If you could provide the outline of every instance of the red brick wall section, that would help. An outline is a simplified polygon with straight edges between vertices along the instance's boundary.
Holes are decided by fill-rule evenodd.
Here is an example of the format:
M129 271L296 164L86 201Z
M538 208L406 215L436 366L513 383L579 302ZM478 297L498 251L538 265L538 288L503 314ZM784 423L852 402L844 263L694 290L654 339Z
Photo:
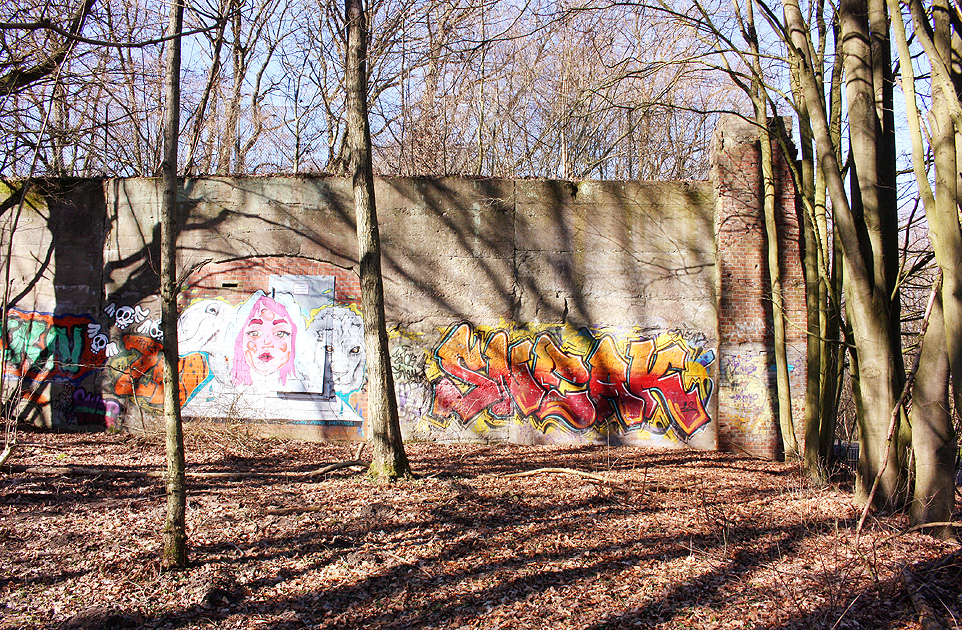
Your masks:
M781 449L776 417L771 287L767 265L767 245L762 204L762 182L757 131L754 124L731 116L720 123L714 137L712 175L717 197L716 217L719 305L718 309L720 348L718 410L718 447L724 450L739 451L766 458L778 458ZM805 359L805 288L801 264L801 245L796 206L797 195L791 170L780 151L776 150L777 228L792 385L793 417L797 426L796 435L802 436L800 420L804 409Z

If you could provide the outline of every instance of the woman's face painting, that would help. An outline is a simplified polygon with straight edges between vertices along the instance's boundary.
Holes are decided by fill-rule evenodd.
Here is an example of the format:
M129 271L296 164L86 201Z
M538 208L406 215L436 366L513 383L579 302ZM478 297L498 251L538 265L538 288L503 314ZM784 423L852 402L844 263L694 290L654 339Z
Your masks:
M290 360L292 350L291 346L292 326L283 316L267 308L261 308L258 312L254 313L244 330L244 354L247 364L254 370L262 374L268 374L275 373Z

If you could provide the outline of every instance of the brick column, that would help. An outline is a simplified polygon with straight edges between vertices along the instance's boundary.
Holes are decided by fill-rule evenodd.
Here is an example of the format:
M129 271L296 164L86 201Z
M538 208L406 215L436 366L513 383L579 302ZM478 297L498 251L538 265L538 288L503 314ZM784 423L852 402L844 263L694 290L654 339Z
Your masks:
M727 116L722 118L714 134L712 146L712 179L716 194L719 342L718 411L718 449L747 453L764 458L779 458L782 450L776 412L777 404L770 281L767 265L767 244L762 203L763 191L757 128L739 117ZM790 171L776 146L775 171L777 196L776 217L787 326L788 359L791 378L793 418L801 448L805 390L806 320L801 238L796 210L797 194Z

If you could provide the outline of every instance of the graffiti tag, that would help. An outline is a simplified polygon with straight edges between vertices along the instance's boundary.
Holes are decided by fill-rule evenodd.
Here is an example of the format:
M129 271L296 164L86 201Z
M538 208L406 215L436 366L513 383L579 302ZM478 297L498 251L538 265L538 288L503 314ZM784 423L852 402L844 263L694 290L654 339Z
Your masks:
M5 338L0 339L0 345L5 356L5 374L37 382L48 380L78 383L103 364L102 347L97 351L87 335L92 319L85 316L63 315L20 311L12 308L8 313Z
M596 338L589 330L578 333L588 342L584 354L563 346L548 331L509 342L508 330L495 330L485 333L464 322L450 328L433 354L440 374L431 379L433 394L430 417L434 423L446 428L455 417L465 424L479 419L498 427L517 417L529 419L542 433L555 428L570 432L646 430L664 436L669 430L683 442L710 423L706 406L714 389L706 368L714 361L714 353L690 345L679 333L667 332L654 339L638 339L628 342L623 352L609 333Z

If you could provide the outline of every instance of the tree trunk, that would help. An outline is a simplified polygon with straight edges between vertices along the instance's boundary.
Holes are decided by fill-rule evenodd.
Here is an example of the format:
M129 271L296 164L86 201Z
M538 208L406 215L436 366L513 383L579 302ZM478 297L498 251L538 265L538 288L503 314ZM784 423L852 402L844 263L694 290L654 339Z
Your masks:
M783 5L787 27L792 37L792 49L800 62L800 82L812 115L813 133L817 144L819 165L825 178L835 214L835 225L844 254L844 274L848 307L852 315L853 336L858 350L860 405L860 453L856 494L857 499L865 500L883 460L888 422L899 395L900 379L896 369L895 356L899 349L894 347L890 326L891 304L885 285L875 282L875 274L879 266L884 266L883 251L874 251L850 204L825 110L819 99L820 84L816 82L810 61L803 53L808 50L807 31L797 0L787 0ZM904 479L898 467L899 458L889 456L876 497L878 504L889 508L899 506L904 500ZM846 74L848 81L867 81L869 114L875 120L874 100L871 90L871 70L863 59L850 60L846 54L846 65L852 64L852 71ZM849 100L850 125L864 129L865 121L858 119L865 108L864 94L857 93L857 104ZM860 19L848 2L842 8L843 42L853 31L853 21ZM851 55L870 54L866 52L851 51ZM863 68L870 69L865 78Z
M947 86L937 84L933 86L932 103L933 124L931 141L936 173L934 206L932 210L926 209L936 258L943 273L942 296L948 355L956 410L962 409L962 232L959 221L959 200L956 131L948 105L957 96ZM952 29L949 17L951 8L944 0L936 0L934 15L934 42L941 59L952 59Z
M962 262L962 235L956 213L958 185L955 173L957 157L956 134L944 97L955 98L937 86L933 91L933 118L930 139L936 170L936 195L931 191L925 159L926 150L914 88L915 76L911 63L911 53L897 0L888 0L893 17L892 24L901 61L902 82L905 92L906 113L912 146L913 167L920 196L924 205L936 258L943 271L941 294L935 301L921 351L919 368L913 393L912 422L916 477L911 513L914 522L942 522L950 520L954 499L956 438L949 406L947 384L951 373L955 390L955 370L962 366L952 364L959 351L958 322L953 323L960 309L958 293L959 274L958 267ZM949 528L937 528L931 533L946 537L955 536ZM938 41L940 27L935 28Z
M924 337L914 389L911 416L913 447L915 458L915 484L910 512L913 523L935 523L951 521L955 495L954 471L956 444L948 397L949 367L941 300L936 297ZM945 538L955 538L952 527L939 526L931 529L928 533Z
M792 418L791 396L788 370L784 305L781 274L779 262L778 233L776 221L776 194L774 176L772 130L767 117L767 107L768 97L764 83L753 11L753 2L749 0L746 4L746 16L747 28L745 35L752 55L753 77L750 96L754 105L755 120L759 134L760 162L763 212L767 245L767 267L769 275L772 306L773 334L776 372L777 414L783 453L787 460L798 457L798 446Z
M366 50L367 38L364 7L361 0L345 0L346 46L345 81L347 96L347 125L358 237L362 305L365 333L365 344L368 379L368 407L373 451L370 474L383 482L411 475L401 436L396 396L391 368L385 318L379 234L376 211L367 100Z
M167 568L184 568L187 562L185 458L179 394L177 320L176 236L177 201L179 185L177 174L177 149L179 129L181 42L183 3L172 1L167 35L172 38L167 42L164 156L162 167L163 193L161 213L161 284L164 378L164 413L166 428L167 475L166 481L167 507L162 565Z
M777 227L775 213L776 207L772 140L770 128L763 108L757 121L765 126L761 129L761 167L763 178L763 198L767 245L767 257L772 303L773 325L773 335L776 370L776 386L778 405L778 419L784 454L786 460L796 458L799 453L792 414L791 397L787 355L785 315L778 242L779 234Z

